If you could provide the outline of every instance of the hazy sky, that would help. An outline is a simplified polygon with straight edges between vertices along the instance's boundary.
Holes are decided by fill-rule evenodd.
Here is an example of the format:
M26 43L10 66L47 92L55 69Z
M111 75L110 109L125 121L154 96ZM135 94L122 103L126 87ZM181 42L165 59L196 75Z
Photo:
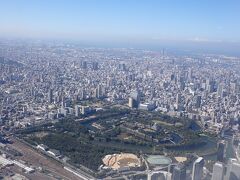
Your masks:
M231 43L240 43L240 0L0 0L0 37L24 37L67 38L92 41L95 40L117 41L152 42L178 41L223 43L224 42Z

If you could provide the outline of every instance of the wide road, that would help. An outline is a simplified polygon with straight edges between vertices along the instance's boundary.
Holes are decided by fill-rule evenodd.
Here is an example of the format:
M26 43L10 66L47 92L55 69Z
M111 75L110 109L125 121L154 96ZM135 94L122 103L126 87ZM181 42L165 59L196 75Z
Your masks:
M61 163L49 158L44 155L40 153L36 150L23 143L16 138L15 137L11 137L12 144L8 144L11 148L15 149L23 154L24 155L18 158L20 161L20 159L36 167L41 167L45 170L47 170L51 174L56 177L67 180L83 180L86 178L81 178L78 176L66 170Z

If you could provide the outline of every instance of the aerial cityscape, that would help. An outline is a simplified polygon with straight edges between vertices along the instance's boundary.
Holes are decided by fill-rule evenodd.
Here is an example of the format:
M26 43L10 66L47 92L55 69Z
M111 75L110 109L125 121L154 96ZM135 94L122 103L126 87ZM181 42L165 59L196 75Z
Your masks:
M125 15L121 16L124 22L117 18L121 10L130 13L129 18L136 18L133 14L138 14L137 20L142 14L143 22L148 13L155 14L157 19L169 13L164 11L158 14L156 9L166 7L175 9L176 16L168 18L174 24L186 15L181 10L184 3L189 8L195 8L196 12L188 12L192 17L208 6L205 0L200 4L185 0L183 4L151 1L114 2L109 0L97 1L74 1L69 4L66 0L47 2L25 2L18 0L11 0L7 2L0 2L0 15L8 15L9 22L0 18L0 22L4 28L0 27L0 179L13 180L91 180L95 179L130 180L240 180L240 36L231 32L240 32L240 26L232 27L234 31L229 31L223 27L216 29L225 29L220 34L209 28L206 38L196 38L185 40L173 40L166 37L173 37L172 30L161 29L150 31L155 22L149 21L145 31L135 28L134 33L142 37L136 39L132 35L131 22ZM235 12L239 3L233 0L231 5L220 2L217 8ZM121 33L113 28L110 22L109 14L111 14L123 29ZM157 40L145 40L151 32L155 35L157 31L164 32L164 37ZM78 19L75 26L69 23L71 33L64 27L68 23ZM93 13L89 18L89 23L81 18L89 12ZM208 12L214 5L210 3L205 15L210 17L214 13ZM183 37L181 26L175 30L179 38ZM213 23L214 18L205 20L201 27L206 23ZM41 30L34 19L39 19L39 25L45 24ZM221 24L230 24L235 22L222 20ZM82 31L78 29L78 25L86 24ZM190 23L193 19L189 18L181 23ZM201 33L199 29L193 29L191 33ZM99 28L98 23L102 23L106 30ZM49 29L55 27L55 37ZM234 18L240 17L240 13L236 11ZM12 14L5 9L17 10ZM66 21L65 17L71 16L72 20ZM45 19L44 8L49 17ZM148 12L139 12L146 7ZM19 29L11 24L20 25ZM83 11L78 12L76 6ZM55 12L60 18L54 17ZM130 12L136 6L136 11ZM88 28L89 34L84 33ZM54 13L50 14L50 8ZM177 21L177 15L181 16Z

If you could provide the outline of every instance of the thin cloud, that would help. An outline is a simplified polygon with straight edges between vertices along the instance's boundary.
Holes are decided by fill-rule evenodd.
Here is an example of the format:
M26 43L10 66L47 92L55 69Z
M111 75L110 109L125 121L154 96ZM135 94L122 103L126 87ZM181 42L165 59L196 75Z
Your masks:
M199 43L204 42L208 42L219 43L223 41L221 40L211 40L207 38L204 38L196 37L192 39L189 39L189 41L196 42L201 42Z

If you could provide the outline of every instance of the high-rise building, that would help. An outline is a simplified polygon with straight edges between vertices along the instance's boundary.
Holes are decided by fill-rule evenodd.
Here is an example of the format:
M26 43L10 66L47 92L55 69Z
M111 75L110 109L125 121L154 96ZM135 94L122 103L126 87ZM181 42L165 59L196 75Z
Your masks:
M228 180L239 180L240 178L240 162L238 160L234 159L229 159L227 166L227 170L225 179Z
M96 98L101 98L103 95L103 89L101 85L98 85L98 87L94 89L94 92L93 97Z
M222 97L223 95L223 84L218 84L217 93L218 97Z
M53 102L53 91L54 90L50 89L48 95L48 102L51 103Z
M92 62L92 66L93 70L98 70L98 62Z
M91 108L88 106L76 105L75 108L75 116L78 117L80 116L80 114L84 115L91 112Z
M176 166L178 166L178 164L169 164L168 167L168 173L169 171L172 175L173 173L173 171Z
M213 171L212 178L211 180L223 180L224 172L224 167L222 163L220 162L216 162L213 167Z
M80 92L80 99L83 100L86 98L86 93L84 89L83 88Z
M178 93L176 98L176 102L177 104L181 104L181 94Z
M35 88L33 87L31 87L31 96L33 96L33 98L36 94Z
M90 112L91 110L89 106L81 106L81 114L85 115L86 114Z
M201 107L201 103L202 99L201 101L202 98L199 94L196 98L196 102L195 106L196 108L200 108Z
M148 178L146 179L151 180L171 180L171 173L170 173L166 171L154 171L149 173L148 174Z
M132 97L129 97L129 101L128 105L130 108L134 108L134 104L133 101L134 101Z
M179 84L181 90L184 90L186 85L185 86L185 82L181 80L180 82L180 86Z
M191 81L193 76L193 71L191 67L188 72L188 80Z
M87 69L87 62L86 61L82 61L81 65L82 69Z
M177 111L181 111L183 109L182 102L182 96L179 92L176 97L176 109Z
M134 108L138 108L138 107L140 103L140 98L139 93L136 89L136 91L133 91L130 95L129 104L130 106L130 100L131 102L131 106L130 107Z
M98 86L96 89L96 98L98 98L102 97L102 87L103 86L99 85Z
M121 62L118 66L119 70L124 71L126 71L126 67L125 63Z
M224 161L225 151L225 142L224 141L220 141L218 144L217 155L217 159L218 161L223 162Z
M208 79L207 82L207 89L209 93L210 93L214 92L215 82L215 81Z
M200 157L196 160L195 161L193 165L192 180L201 180L203 175L204 159L201 157Z
M75 105L75 116L78 117L79 117L79 116L81 113L81 106L79 105Z
M180 165L175 166L173 170L172 176L172 180L186 180L186 169L184 165L182 164L178 164Z

